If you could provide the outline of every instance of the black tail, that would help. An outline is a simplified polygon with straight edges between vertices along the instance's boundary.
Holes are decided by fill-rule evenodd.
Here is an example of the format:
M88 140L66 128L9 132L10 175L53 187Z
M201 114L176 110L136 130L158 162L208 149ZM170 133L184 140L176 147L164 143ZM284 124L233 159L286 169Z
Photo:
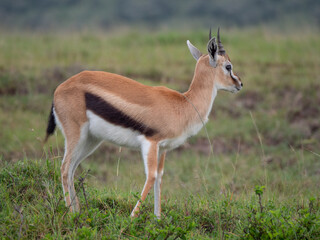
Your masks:
M53 112L54 105L52 104L51 110L48 120L48 124L46 132L46 136L44 142L45 143L46 143L50 135L52 135L55 129L56 125L55 118Z

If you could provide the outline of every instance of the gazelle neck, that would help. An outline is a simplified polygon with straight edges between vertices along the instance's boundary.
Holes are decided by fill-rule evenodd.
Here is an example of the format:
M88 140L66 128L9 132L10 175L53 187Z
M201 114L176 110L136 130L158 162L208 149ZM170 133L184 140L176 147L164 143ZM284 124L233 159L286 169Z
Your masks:
M213 103L217 93L217 89L215 85L216 70L217 69L206 65L209 65L209 60L205 57L201 57L197 63L194 74L193 79L187 92L183 94L187 99L188 104L188 108L193 108L192 112L196 114L196 118L199 119L201 116L201 121L206 122L208 118L208 116L211 111Z

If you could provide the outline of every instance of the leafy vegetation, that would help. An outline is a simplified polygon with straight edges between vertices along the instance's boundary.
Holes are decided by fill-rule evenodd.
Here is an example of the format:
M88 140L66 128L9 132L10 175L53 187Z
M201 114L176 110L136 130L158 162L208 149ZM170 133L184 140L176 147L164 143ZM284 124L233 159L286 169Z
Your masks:
M163 217L159 221L152 213L152 203L149 199L143 204L142 212L138 218L130 219L129 214L135 204L137 198L135 193L120 194L115 192L108 193L92 188L81 189L78 183L76 188L83 204L80 213L76 214L70 213L68 208L64 205L59 175L59 164L49 160L39 161L26 159L13 164L2 163L0 175L0 204L0 229L4 238L40 238L49 239L66 238L89 239L95 238L102 239L129 238L158 239L197 239L211 238L238 239L314 239L320 236L320 203L319 198L310 198L305 204L298 201L291 205L270 200L265 202L263 207L260 198L263 193L263 187L256 187L255 193L259 196L259 200L253 193L248 197L235 200L230 194L217 196L212 199L199 196L176 200L167 200L164 205ZM84 199L84 194L89 197Z
M208 36L207 32L132 32L112 34L96 33L48 34L14 33L4 32L0 41L0 150L0 231L3 239L30 238L75 238L90 239L94 238L195 239L315 239L319 238L319 199L320 99L319 69L320 59L319 33L315 32L292 33L288 35L278 34L266 30L222 31L222 40L236 71L243 80L244 89L238 94L219 92L205 130L178 149L168 154L163 181L162 218L159 222L153 215L153 196L149 195L139 218L131 220L129 215L137 200L145 179L139 153L105 143L96 152L80 165L76 176L86 180L76 181L82 209L80 214L71 214L64 203L60 181L60 164L63 154L63 138L58 130L44 147L41 142L44 136L53 93L56 86L72 75L84 69L101 70L122 74L149 85L164 85L180 91L186 91L191 80L195 63L185 44L187 38L204 52ZM212 144L208 142L206 130Z

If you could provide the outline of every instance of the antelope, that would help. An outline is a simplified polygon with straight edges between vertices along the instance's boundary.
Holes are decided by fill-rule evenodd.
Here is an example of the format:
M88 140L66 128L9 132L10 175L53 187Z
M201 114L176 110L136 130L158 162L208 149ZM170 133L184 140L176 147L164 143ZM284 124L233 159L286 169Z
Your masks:
M78 165L96 149L104 140L119 145L141 150L146 179L140 198L131 213L131 217L136 217L139 213L141 204L146 198L153 185L154 187L154 213L157 218L161 218L161 184L164 168L166 152L176 148L184 143L186 139L198 133L207 121L218 90L224 90L235 93L239 91L243 85L240 79L233 71L231 62L221 42L219 28L217 34L217 43L215 37L211 37L211 28L207 48L207 54L203 54L188 40L187 45L191 54L197 62L192 82L188 90L183 93L161 86L147 86L126 77L107 72L97 71L83 71L71 77L57 87L54 93L54 97L49 118L45 141L53 134L56 125L58 125L65 138L65 151L61 167L61 177L64 196L66 204L74 212L79 211L79 203L74 186L74 176Z

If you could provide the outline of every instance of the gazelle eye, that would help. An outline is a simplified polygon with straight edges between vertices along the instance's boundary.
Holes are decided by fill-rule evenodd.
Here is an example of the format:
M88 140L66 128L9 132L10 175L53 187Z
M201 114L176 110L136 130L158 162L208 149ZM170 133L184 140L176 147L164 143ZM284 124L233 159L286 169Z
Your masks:
M226 69L229 71L231 71L232 67L231 65L226 65Z

